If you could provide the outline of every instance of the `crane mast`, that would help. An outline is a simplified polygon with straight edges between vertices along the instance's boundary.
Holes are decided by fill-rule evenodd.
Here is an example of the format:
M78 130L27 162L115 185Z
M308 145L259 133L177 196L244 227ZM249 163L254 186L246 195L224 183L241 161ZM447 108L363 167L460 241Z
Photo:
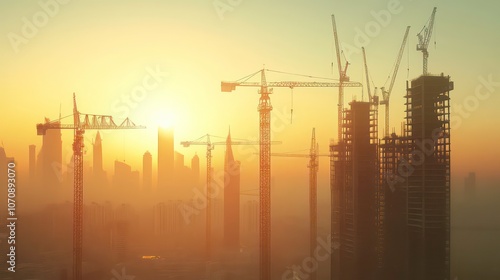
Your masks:
M260 243L260 280L271 280L271 194L270 190L271 186L271 159L270 155L271 151L270 146L271 137L270 132L270 114L273 108L269 96L272 92L267 86L267 81L265 75L265 71L261 71L261 85L258 109L260 116L260 131L259 136L260 140L259 161L260 170L259 179L259 197L260 205L259 209L260 223L259 231Z
M83 230L83 154L84 142L83 138L84 130L80 124L80 116L77 109L76 96L73 94L73 112L75 129L74 130L73 156L74 172L74 190L73 221L73 280L82 280L82 272Z
M282 157L309 158L309 163L307 167L309 168L309 185L310 229L310 257L314 257L314 252L317 247L317 175L319 164L318 157L324 157L322 156L331 157L327 154L318 154L319 149L316 140L314 127L312 131L311 141L311 145L309 154L301 154L279 153L271 153L271 156ZM312 271L310 275L311 280L316 280L316 271Z
M363 85L355 82L345 83L294 82L293 81L275 82L268 82L265 75L266 68L247 76L244 81L221 82L221 92L231 92L238 86L260 87L259 93L260 97L257 109L259 112L259 139L260 143L259 158L259 198L260 206L259 210L260 224L259 232L260 248L259 256L260 258L260 280L270 280L271 274L271 201L270 195L271 181L271 156L270 143L271 139L270 130L270 113L272 109L270 94L272 94L272 87L286 87L290 88L299 87L337 87L341 85L351 87L360 87ZM254 83L245 81L257 74L260 73L261 79L260 83Z
M316 143L315 130L314 127L312 131L310 154L309 165L308 164L309 172L309 196L310 218L310 257L313 258L314 256L314 251L317 246L317 180L318 164L319 164L317 156L318 148L318 144ZM316 270L311 275L311 280L316 280Z
M339 75L339 81L340 83L338 87L339 88L338 105L338 138L340 143L342 140L342 133L343 113L344 91L344 83L349 82L349 78L347 75L347 69L350 62L346 61L345 69L343 71L342 68L341 57L341 53L340 49L337 28L334 14L332 17L332 24L336 51L337 63Z
M429 43L432 35L435 16L437 8L438 7L434 7L430 18L427 26L424 26L422 30L417 34L418 39L417 50L422 51L423 57L423 75L428 75L428 55L429 57L428 48Z
M115 124L112 117L107 115L98 115L82 114L78 111L76 99L76 95L73 93L73 124L62 124L59 122L49 122L42 124L37 124L37 135L45 135L48 129L72 129L74 132L73 150L74 178L74 189L73 222L73 272L72 270L73 280L82 280L82 262L83 240L83 208L84 198L83 193L84 189L83 180L83 156L84 140L83 136L86 130L91 129L137 129L146 127L134 125L128 118L119 125Z

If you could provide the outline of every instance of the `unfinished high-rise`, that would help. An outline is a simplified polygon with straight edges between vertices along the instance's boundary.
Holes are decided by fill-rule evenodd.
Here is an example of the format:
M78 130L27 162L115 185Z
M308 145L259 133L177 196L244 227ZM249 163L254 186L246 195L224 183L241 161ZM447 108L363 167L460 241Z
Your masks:
M374 279L378 272L378 255L377 251L378 243L377 225L378 221L378 184L379 177L377 143L377 115L370 102L360 102L352 101L349 109L344 110L343 114L342 132L343 140L336 144L330 146L331 160L332 221L332 239L333 249L331 261L332 274L330 279Z
M380 174L379 196L378 200L379 206L378 236L379 244L378 248L379 260L378 266L381 270L380 279L397 280L408 279L408 263L407 259L408 251L408 244L407 239L408 235L407 224L407 179L406 181L408 146L408 137L397 135L394 133L381 139L379 144Z
M421 280L450 279L450 99L449 94L454 85L449 76L435 76L423 75L411 81L411 86L407 85L406 104L406 130L409 148L407 172L407 203L408 251L409 279Z

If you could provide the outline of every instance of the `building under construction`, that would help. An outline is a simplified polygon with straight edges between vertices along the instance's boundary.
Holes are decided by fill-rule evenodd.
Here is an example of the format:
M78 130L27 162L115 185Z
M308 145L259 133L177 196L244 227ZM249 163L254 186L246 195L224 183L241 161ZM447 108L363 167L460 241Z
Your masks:
M407 279L408 264L407 257L408 253L407 234L407 173L406 175L408 159L408 137L404 134L400 136L394 133L381 139L379 145L380 167L379 212L379 228L378 232L379 244L379 266L382 270L380 279L396 280Z
M450 102L449 94L454 85L449 76L433 76L423 75L411 82L411 87L407 86L406 105L406 129L409 139L409 163L411 167L408 172L407 181L407 201L409 269L409 279L450 279Z
M331 279L373 279L379 273L378 266L377 234L379 209L378 202L379 171L377 145L377 115L371 102L358 102L354 101L350 103L351 108L343 111L342 136L343 140L336 144L330 146L331 160L332 219L332 239L335 249L332 253L331 265L332 271Z

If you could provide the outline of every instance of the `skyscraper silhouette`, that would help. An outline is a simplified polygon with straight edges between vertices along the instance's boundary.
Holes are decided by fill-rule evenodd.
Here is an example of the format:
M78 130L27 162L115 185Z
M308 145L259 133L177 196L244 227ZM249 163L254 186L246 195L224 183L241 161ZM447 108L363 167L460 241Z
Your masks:
M31 185L33 185L35 181L36 175L36 146L34 145L29 145L29 181Z
M173 182L174 170L174 133L172 129L158 128L158 188L159 190L167 188Z
M195 183L195 184L199 183L200 175L200 164L199 166L200 161L199 158L196 153L195 156L192 157L191 163L191 169L193 180Z
M240 244L240 162L235 160L234 157L231 144L231 136L229 131L226 142L226 147L224 167L225 174L224 179L224 244L227 250L234 251L238 251Z
M97 132L96 138L93 147L93 165L94 175L96 175L103 170L102 163L102 140L99 132Z
M174 174L175 172L174 178L177 179L181 179L182 176L184 171L185 171L184 159L184 155L183 154L178 152L174 152L175 156L174 157L175 162L174 165Z
M411 280L435 280L450 279L450 102L449 92L454 88L449 76L431 76L425 75L411 81L411 87L407 86L406 105L406 126L410 139L410 162L413 168L408 177L408 188L407 201L408 213L409 275Z
M152 187L152 156L148 151L144 153L143 158L143 190L147 191L151 191Z
M102 143L102 139L99 132L98 131L95 140L93 144L93 171L94 181L99 187L105 184L106 182L106 175L103 169Z
M344 111L343 126L343 141L330 147L332 154L332 214L332 236L334 243L339 244L338 248L332 252L332 279L344 279L355 280L374 279L378 273L378 247L377 232L378 198L377 193L378 183L377 130L377 120L375 111L371 110L371 102L350 102L351 108Z
M40 181L43 187L50 189L58 189L61 185L63 177L62 176L62 148L61 129L49 129L44 136L43 134L42 142L42 146L38 156L38 161L37 165L39 170L39 174L38 178ZM51 122L46 117L45 122Z
M122 191L126 188L131 187L132 179L132 173L131 166L123 162L117 161L115 160L114 178L113 182L115 187L117 187Z

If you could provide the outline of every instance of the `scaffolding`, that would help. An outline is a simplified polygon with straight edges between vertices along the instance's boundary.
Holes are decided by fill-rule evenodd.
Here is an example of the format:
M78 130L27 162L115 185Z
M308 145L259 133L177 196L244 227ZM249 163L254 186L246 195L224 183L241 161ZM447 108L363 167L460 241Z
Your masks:
M382 139L379 146L380 168L379 198L378 237L378 266L381 270L383 275L381 279L407 279L407 263L406 259L407 253L407 212L406 206L407 184L406 174L402 168L408 157L408 137L403 130L403 135L399 136L394 133Z
M407 212L409 255L409 271L410 279L450 279L450 119L450 103L449 92L455 87L448 76L421 76L411 82L411 88L407 83L406 106L406 127L409 151L408 156L408 162L411 168L407 178Z
M332 226L332 242L340 246L332 254L332 279L369 279L376 271L377 256L376 249L377 239L373 232L377 232L377 219L379 167L377 147L378 143L377 118L377 111L373 104L366 102L354 102L350 103L351 108L344 110L342 126L342 141L330 146L331 166Z

